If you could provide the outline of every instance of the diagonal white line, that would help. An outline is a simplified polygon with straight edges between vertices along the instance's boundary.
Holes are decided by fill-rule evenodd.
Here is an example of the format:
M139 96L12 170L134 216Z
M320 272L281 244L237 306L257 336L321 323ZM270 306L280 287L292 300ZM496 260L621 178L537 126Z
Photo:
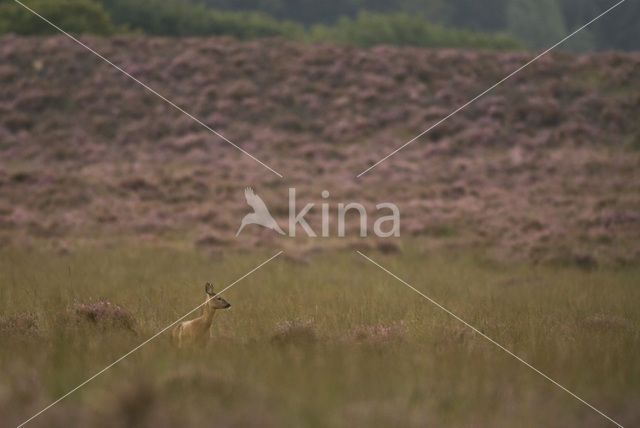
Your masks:
M284 178L281 174L227 138L223 135L212 128L193 115L171 101L138 79L133 76L123 69L109 60L93 49L56 25L52 22L18 0L14 1L33 14L78 44L98 57L111 66L149 91L191 119L232 146L263 166L281 178Z
M78 385L50 404L16 427L19 428L23 426L55 405L106 371L126 358L151 341L206 304L212 297L204 302L170 324L116 360L105 367L101 370ZM216 294L219 295L223 293L245 278L253 273L284 252L280 251L230 284L221 291Z
M607 14L627 0L622 0L617 3L555 44L544 51L531 60L508 75L490 87L459 107L437 122L392 152L387 155L371 166L358 174L356 178L360 177L403 149L459 112L467 107L471 104L509 79L545 55L570 38Z
M359 251L356 250L357 253L370 262L427 300L484 338L502 350L522 363L535 372L543 377L575 398L614 424L621 428L625 428L622 425L611 418L598 409L581 398L556 381L551 378L503 346L498 343L464 320L455 314L402 279L381 265Z

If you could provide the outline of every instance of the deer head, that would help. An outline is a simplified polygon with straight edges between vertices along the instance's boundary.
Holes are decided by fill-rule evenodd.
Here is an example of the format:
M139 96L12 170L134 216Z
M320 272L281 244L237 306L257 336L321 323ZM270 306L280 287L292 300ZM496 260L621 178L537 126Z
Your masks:
M217 297L215 292L214 287L211 283L207 282L205 286L205 291L207 295L207 305L214 309L225 309L231 306L228 302L221 297Z

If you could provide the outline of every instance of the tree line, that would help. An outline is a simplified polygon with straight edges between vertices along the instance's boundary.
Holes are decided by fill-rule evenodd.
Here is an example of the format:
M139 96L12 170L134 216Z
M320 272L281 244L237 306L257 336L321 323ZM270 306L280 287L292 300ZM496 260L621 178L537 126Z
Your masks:
M449 27L485 32L504 32L520 40L529 48L539 49L553 44L615 4L618 0L322 0L204 0L208 6L225 10L253 10L262 11L280 19L285 19L309 25L320 23L332 24L344 16L354 19L361 10L386 13L403 13ZM575 51L600 50L640 50L640 1L626 1L605 17L582 31L570 40L565 48Z
M165 36L200 36L225 35L243 40L265 37L282 37L294 41L343 43L366 47L380 44L405 45L428 47L462 47L492 49L544 48L554 43L614 4L612 0L325 0L180 0L23 0L27 5L71 32L107 35L118 33L140 33ZM640 49L640 2L626 2L617 9L568 41L562 48L578 52L594 50L622 49L627 50ZM0 33L49 34L56 31L11 0L0 0Z
M517 49L523 47L516 39L500 34L492 34L475 31L452 29L440 24L431 23L426 18L412 16L402 13L360 12L353 18L341 17L335 25L317 24L308 27L299 22L277 19L261 11L241 11L213 9L205 4L194 4L186 0L23 0L29 7L70 33L91 33L105 36L120 33L138 33L161 36L203 36L224 35L243 40L268 37L279 37L302 42L328 42L348 44L364 47L382 44L419 46L426 47L463 47L493 49ZM43 35L56 33L55 29L21 6L12 1L1 1L0 6L0 34L9 32L25 35Z

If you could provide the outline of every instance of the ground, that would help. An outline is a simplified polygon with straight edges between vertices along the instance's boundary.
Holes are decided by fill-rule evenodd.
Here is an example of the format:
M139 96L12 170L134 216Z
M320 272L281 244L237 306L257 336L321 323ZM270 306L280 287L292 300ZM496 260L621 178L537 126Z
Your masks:
M214 338L200 347L180 350L171 345L168 333L161 335L33 421L33 426L319 426L608 426L606 420L352 251L318 255L304 265L280 256L224 293L232 307L214 316ZM68 255L7 250L2 253L0 305L4 315L0 324L2 345L0 407L7 421L16 425L204 301L203 279L214 281L219 288L229 284L273 254L267 252L210 258L190 248L117 245L109 249L88 249ZM640 385L639 334L637 267L591 269L491 263L478 253L430 253L410 248L400 257L372 251L369 256L623 425L632 426L640 422L638 389Z
M640 54L613 53L579 56L556 52L541 59L365 175L356 175L532 58L530 53L379 47L367 50L325 45L299 45L275 39L242 43L230 39L82 38L95 49L284 175L280 178L65 37L29 38L2 36L0 48L0 243L21 246L44 238L63 251L84 240L98 241L116 235L157 242L178 237L214 252L301 243L248 229L238 240L234 236L247 209L243 189L251 185L283 227L287 224L288 187L295 187L300 206L313 201L317 205L306 218L319 231L321 192L328 189L333 220L340 202L361 202L373 214L376 203L395 202L402 212L402 238L415 237L430 242L446 237L446 246L490 248L496 258L587 265L625 265L640 262L640 123ZM327 248L317 242L297 253Z
M206 280L222 289L279 251L285 252L223 294L232 307L215 315L212 340L190 349L176 349L164 333L33 420L32 426L391 426L606 426L609 421L359 255L361 251L624 426L639 425L640 277L640 54L612 53L577 56L561 53L547 55L359 179L356 175L533 57L532 53L378 47L367 50L326 45L300 45L275 39L242 43L224 38L82 37L89 45L281 173L280 178L65 37L0 36L0 379L0 412L3 422L16 426L203 302ZM295 187L299 205L316 203L307 221L319 233L323 189L330 192L331 236L327 238L289 237L251 225L235 238L242 217L249 212L243 192L250 185L286 231L288 190ZM395 202L401 211L401 237L357 237L357 217L348 217L346 238L336 238L337 203L360 202L368 209L371 233L377 203Z

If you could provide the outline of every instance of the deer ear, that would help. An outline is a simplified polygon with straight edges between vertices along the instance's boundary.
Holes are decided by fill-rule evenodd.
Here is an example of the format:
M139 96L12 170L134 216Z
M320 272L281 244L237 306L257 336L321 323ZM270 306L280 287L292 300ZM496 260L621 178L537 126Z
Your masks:
M205 286L205 289L206 293L212 296L215 295L214 288L214 287L211 283L207 282Z

